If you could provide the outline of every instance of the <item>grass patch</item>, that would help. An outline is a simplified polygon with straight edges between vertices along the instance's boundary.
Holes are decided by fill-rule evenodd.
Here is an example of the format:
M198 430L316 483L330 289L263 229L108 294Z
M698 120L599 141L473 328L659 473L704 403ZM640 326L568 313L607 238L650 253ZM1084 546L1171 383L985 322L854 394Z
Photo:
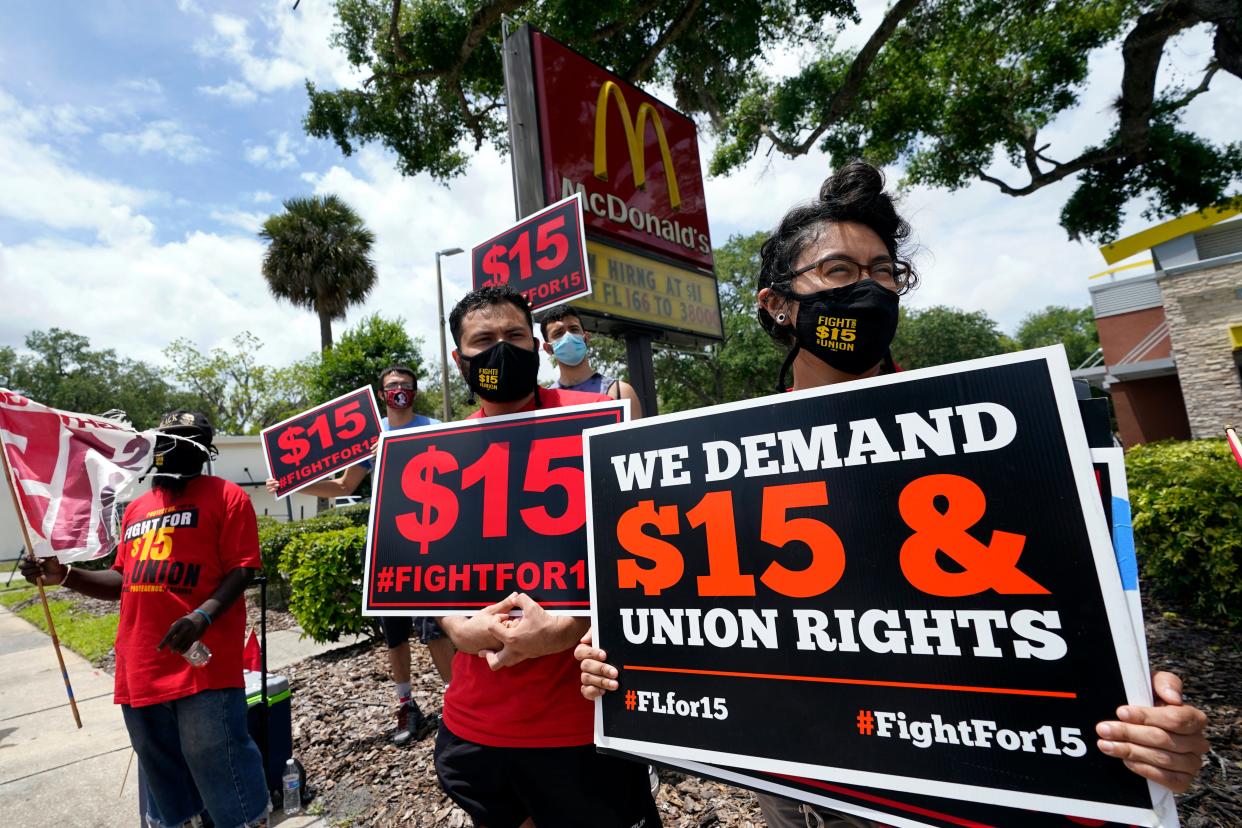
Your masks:
M49 606L59 639L64 646L93 663L97 663L107 657L114 643L120 615L113 613L102 616L96 616L76 609L73 601L63 597L59 590L47 589ZM25 586L0 590L0 603L9 608L14 608L17 615L47 633L46 620L36 587Z

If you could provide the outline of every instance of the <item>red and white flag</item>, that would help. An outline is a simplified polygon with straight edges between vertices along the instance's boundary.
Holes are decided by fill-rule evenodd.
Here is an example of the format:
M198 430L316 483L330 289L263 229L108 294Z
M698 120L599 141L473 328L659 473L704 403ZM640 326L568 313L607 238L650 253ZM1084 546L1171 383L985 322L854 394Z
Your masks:
M1228 443L1238 464L1242 467L1242 441L1239 437L1236 430L1231 426L1225 427L1226 438Z
M9 482L20 502L19 516L28 530L33 553L40 558L56 556L63 562L88 560L105 556L116 546L120 516L116 510L118 495L150 469L156 433L135 431L127 424L104 417L61 411L43 405L0 387L0 440L12 476Z

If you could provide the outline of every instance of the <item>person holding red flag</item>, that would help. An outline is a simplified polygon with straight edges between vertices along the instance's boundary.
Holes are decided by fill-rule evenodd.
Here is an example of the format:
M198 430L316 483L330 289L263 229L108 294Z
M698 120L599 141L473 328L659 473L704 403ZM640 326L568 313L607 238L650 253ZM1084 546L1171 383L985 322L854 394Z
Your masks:
M165 415L158 429L151 491L135 499L125 511L115 562L109 570L89 571L64 565L54 557L22 560L21 571L28 581L56 584L94 598L122 601L115 645L115 702L119 704L149 792L147 819L150 826L184 826L205 812L218 826L255 826L265 824L270 805L260 752L248 733L242 665L246 615L243 592L261 565L256 517L248 495L234 483L201 472L213 449L213 429L203 413L178 410Z

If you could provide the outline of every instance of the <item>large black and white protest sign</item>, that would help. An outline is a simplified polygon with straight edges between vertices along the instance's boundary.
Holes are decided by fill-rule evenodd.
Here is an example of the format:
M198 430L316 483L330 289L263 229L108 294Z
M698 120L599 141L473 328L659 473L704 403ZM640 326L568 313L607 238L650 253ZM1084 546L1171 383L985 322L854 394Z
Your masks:
M584 429L625 421L629 404L617 401L557 408L429 426L407 432L386 432L380 439L364 565L363 612L370 615L424 615L471 614L517 591L526 592L550 612L571 615L588 614L586 515L581 436Z
M638 756L643 761L808 803L817 807L868 819L898 828L1074 828L1083 824L1082 819L1017 807L893 791L700 763L667 757ZM1110 532L1115 559L1135 629L1143 629L1136 563L1123 451L1117 448L1091 448L1091 458ZM1164 796L1157 802L1169 824L1175 824L1176 814L1171 797ZM1093 820L1089 823L1097 828L1126 828L1121 823ZM1147 663L1144 637L1139 637L1145 672Z
M1062 350L1059 346L590 430L586 439L596 640L622 672L624 688L600 702L596 737L601 747L824 780L1149 825L1160 825L1149 784L1094 748L1093 726L1123 703L1150 704L1150 682L1144 674Z

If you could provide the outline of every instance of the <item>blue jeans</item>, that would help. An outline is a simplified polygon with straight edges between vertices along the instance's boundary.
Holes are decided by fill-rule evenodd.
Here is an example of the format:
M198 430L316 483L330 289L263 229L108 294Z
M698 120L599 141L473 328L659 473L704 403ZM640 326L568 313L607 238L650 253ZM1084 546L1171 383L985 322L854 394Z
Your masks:
M205 691L166 703L140 707L121 705L124 720L148 787L148 817L160 826L179 826L206 810L217 828L239 828L265 817L270 805L260 752L247 731L245 692L238 688Z

